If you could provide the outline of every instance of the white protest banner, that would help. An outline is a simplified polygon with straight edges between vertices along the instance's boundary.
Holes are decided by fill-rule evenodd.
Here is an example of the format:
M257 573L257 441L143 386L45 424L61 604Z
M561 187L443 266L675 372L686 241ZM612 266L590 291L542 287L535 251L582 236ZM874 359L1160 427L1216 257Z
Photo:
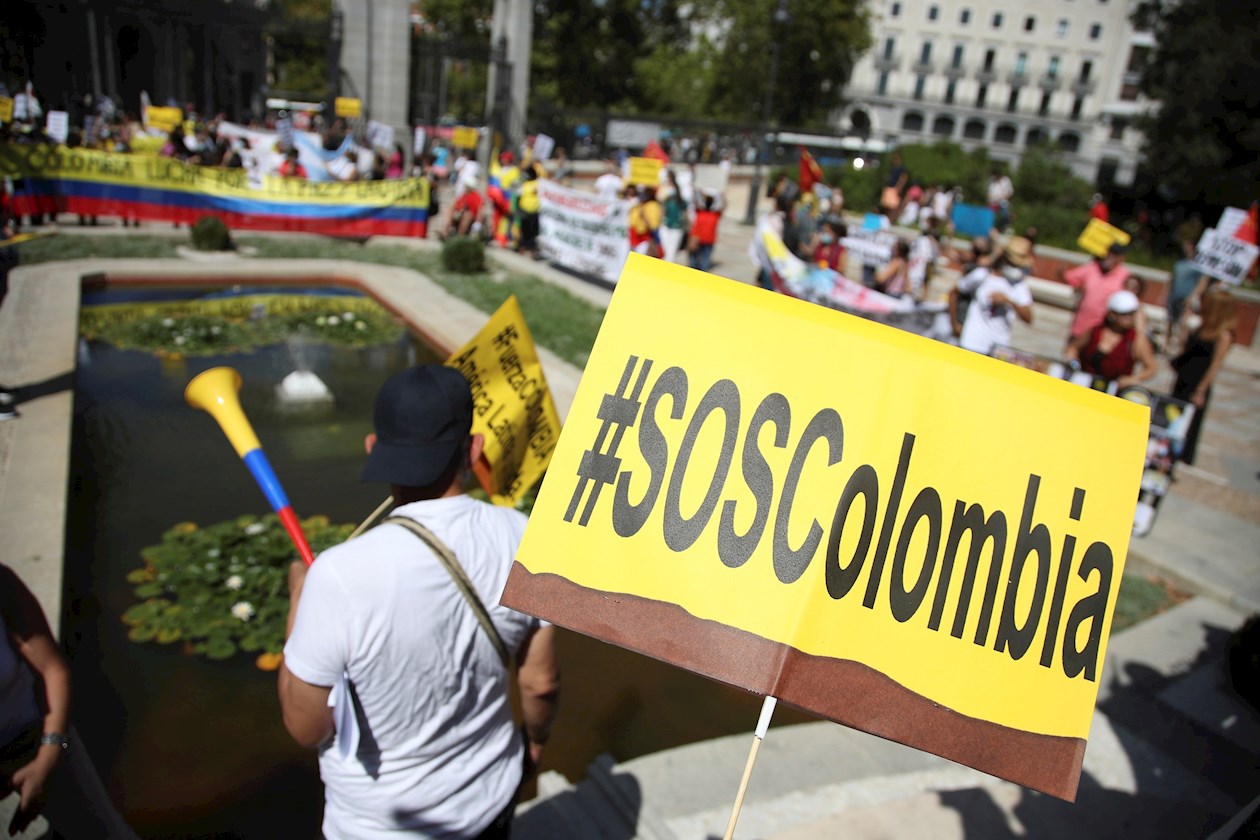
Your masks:
M850 226L848 236L842 238L841 242L852 257L856 257L863 265L882 266L891 260L893 247L896 241L896 235L880 231L873 231Z
M280 141L282 147L287 149L292 147L294 143L294 128L293 121L287 117L276 120L275 125Z
M1260 248L1253 244L1242 241L1221 233L1213 228L1207 228L1204 232L1197 246L1194 263L1204 273L1233 285L1240 285L1260 253Z
M535 161L545 161L551 159L555 148L555 140L548 135L539 133L535 138L533 148Z
M1247 217L1247 211L1243 209L1234 207L1227 207L1222 213L1220 218L1217 222L1216 229L1219 235L1233 237L1238 229Z
M67 141L69 130L69 116L67 112L58 110L52 110L47 113L45 130L47 135L52 139L63 144Z
M603 199L592 194L573 190L544 179L539 181L540 221L539 245L543 257L574 271L592 275L611 282L616 282L629 251L628 230L629 202Z
M414 128L413 139L413 153L417 156L421 155L424 151L426 140L426 132L423 126L418 126Z
M729 178L729 171L718 165L702 165L695 168L695 185L697 189L708 192L714 195L722 195L726 190Z
M394 142L394 128L390 125L373 120L368 122L367 135L369 146L375 149L392 149Z
M622 120L613 119L608 121L606 144L611 147L644 148L650 143L657 140L661 134L661 127L659 123Z

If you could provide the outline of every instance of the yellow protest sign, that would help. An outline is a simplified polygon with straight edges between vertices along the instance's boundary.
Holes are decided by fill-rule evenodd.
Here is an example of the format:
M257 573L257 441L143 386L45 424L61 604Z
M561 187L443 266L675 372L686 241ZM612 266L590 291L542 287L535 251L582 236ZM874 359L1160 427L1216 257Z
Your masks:
M14 100L10 97L0 96L0 123L7 123L12 122L13 118L14 104Z
M529 331L515 296L510 296L477 335L448 359L446 364L459 370L468 380L473 391L474 413L472 431L485 437L484 453L490 468L491 487L487 489L496 504L516 506L547 469L560 429L558 415Z
M334 103L334 116L346 118L357 118L362 116L362 103L360 99L347 97L336 97Z
M183 111L178 107L159 107L151 106L146 109L145 114L146 125L168 133L181 124L183 120Z
M1072 798L1078 782L1143 468L1149 411L1139 406L863 319L631 253L596 340L503 595L504 605L1058 796Z
M1112 244L1117 243L1126 247L1130 242L1131 238L1129 234L1124 231L1098 219L1092 218L1077 240L1078 247L1096 257L1104 256Z
M640 157L630 157L630 171L628 183L636 185L658 186L662 161L656 158Z
M461 126L453 128L451 142L455 148L472 149L477 146L479 134L475 127Z

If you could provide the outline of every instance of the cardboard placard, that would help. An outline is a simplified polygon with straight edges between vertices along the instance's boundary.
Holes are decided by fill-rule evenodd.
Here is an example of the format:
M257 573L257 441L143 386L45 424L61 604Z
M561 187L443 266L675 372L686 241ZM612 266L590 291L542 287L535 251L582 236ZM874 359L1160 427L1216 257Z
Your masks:
M1260 253L1260 249L1255 245L1221 233L1215 229L1207 228L1203 233L1197 245L1194 263L1202 272L1232 285L1240 285L1247 275Z
M362 102L359 98L341 97L336 97L334 103L334 113L336 117L349 118L358 118L362 116Z
M1078 238L1077 245L1083 250L1097 258L1106 255L1111 245L1117 243L1126 247L1132 240L1128 233L1096 218L1091 218L1086 227Z
M0 123L9 123L13 121L14 115L14 101L12 97L0 96Z
M534 159L540 162L552 159L556 144L554 139L548 135L539 133L534 140L533 147Z
M59 143L66 143L69 133L69 112L58 110L50 110L46 116L46 122L45 131L48 137Z
M1127 549L1145 452L1148 409L856 317L631 253L599 332L504 592L503 605L1066 799L1075 796ZM1062 435L1064 428L1089 428L1090 435Z
M628 183L635 185L643 185L655 187L659 185L662 166L662 161L656 158L640 157L632 157L629 159L630 169Z
M479 134L475 127L459 126L453 129L451 137L452 145L457 148L470 149L476 148L478 142Z
M953 204L951 212L951 219L956 235L972 237L989 236L995 224L995 212L987 206L963 204Z
M145 110L146 125L164 132L173 131L175 127L179 126L183 120L183 111L178 107L161 107L151 106Z

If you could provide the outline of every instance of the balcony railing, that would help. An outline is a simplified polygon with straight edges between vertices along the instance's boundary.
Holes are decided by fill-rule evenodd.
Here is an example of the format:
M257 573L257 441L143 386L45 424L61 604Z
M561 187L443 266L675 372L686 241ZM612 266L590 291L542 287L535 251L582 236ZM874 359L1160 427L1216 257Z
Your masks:
M912 69L914 73L918 75L929 75L933 73L935 65L934 61L930 59L926 60L920 59L915 62Z
M1039 78L1039 86L1042 90L1050 92L1058 90L1061 84L1061 79L1059 76L1046 73Z
M1028 84L1028 74L1023 72L1013 71L1008 75L1007 80L1010 85L1015 86L1022 86Z
M992 68L978 70L975 75L976 80L980 83L985 84L993 83L997 78L997 74Z
M901 61L901 55L888 56L882 55L875 59L875 68L879 71L895 71L900 69Z
M1096 86L1095 81L1090 79L1078 79L1072 83L1072 91L1075 96L1085 96L1094 93Z
M944 68L943 72L945 76L951 79L960 79L966 77L966 71L960 64L958 65L951 64Z

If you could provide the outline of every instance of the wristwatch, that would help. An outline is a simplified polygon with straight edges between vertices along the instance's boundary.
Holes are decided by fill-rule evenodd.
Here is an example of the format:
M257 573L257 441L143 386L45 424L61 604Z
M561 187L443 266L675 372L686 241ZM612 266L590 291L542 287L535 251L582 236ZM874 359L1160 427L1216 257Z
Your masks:
M62 733L53 731L43 733L40 739L40 745L52 745L59 746L63 751L68 749L69 743L66 735Z

